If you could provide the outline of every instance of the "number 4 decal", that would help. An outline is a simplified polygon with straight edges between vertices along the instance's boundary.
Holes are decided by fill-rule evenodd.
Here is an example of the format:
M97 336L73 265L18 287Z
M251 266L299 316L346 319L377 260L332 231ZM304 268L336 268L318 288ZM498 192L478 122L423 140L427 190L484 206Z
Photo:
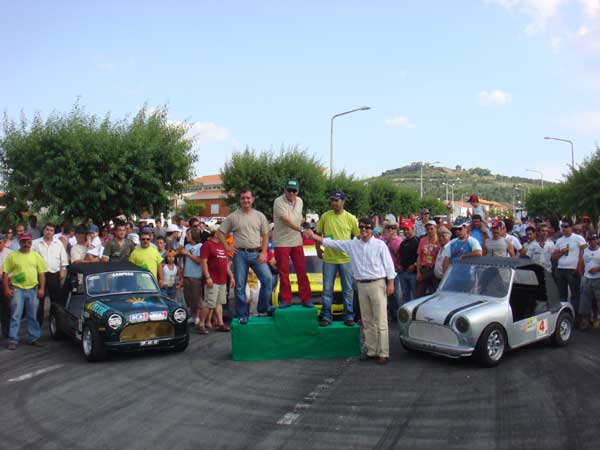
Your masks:
M538 325L536 329L536 336L538 337L543 336L546 334L547 334L548 329L547 328L547 319L542 319L544 320L539 321Z

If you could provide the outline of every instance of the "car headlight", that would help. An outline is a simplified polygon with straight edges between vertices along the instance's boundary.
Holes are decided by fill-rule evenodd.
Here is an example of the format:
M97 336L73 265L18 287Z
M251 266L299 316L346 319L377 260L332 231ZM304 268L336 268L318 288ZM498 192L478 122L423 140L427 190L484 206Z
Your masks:
M122 324L123 320L121 316L117 314L113 314L108 317L108 321L107 322L109 327L113 329L118 329Z
M462 333L466 333L469 329L469 323L467 319L463 317L459 317L456 321L455 325L457 330Z
M174 311L173 316L174 320L178 323L181 323L185 321L187 317L187 315L186 311L182 308L179 308Z
M398 312L398 320L403 323L404 323L408 321L410 316L407 310L403 308L401 308Z

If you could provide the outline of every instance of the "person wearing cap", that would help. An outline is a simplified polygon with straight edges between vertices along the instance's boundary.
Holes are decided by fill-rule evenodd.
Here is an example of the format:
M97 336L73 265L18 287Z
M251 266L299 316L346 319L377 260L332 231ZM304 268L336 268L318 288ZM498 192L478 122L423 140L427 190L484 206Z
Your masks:
M0 276L0 327L2 331L2 335L8 339L10 322L10 305L8 300L4 296L4 288L2 284L2 279ZM14 251L7 247L9 243L6 234L0 234L0 273L2 273L4 263L9 254Z
M477 214L471 215L470 236L474 238L479 242L481 247L484 248L486 239L493 237L491 232L483 221L481 215Z
M42 228L43 237L37 239L32 242L32 250L40 254L46 263L47 269L45 273L45 285L51 303L58 301L61 289L61 283L66 275L66 269L69 264L68 257L64 245L58 240L54 240L55 232L55 227L53 223L48 223ZM40 328L43 322L45 307L45 296L40 299L37 315Z
M419 214L419 218L415 221L414 228L415 235L417 239L419 239L424 236L425 236L426 232L426 225L428 221L429 223L430 217L430 212L428 208L422 208Z
M149 271L158 282L160 288L163 288L163 276L161 266L163 262L163 258L155 247L151 246L152 234L151 230L148 228L143 228L140 232L140 247L136 247L131 253L129 257L130 262Z
M19 339L19 332L23 308L26 312L28 328L28 343L33 346L39 347L43 346L38 341L41 335L40 326L36 316L40 299L45 296L45 278L44 274L47 270L46 264L41 256L37 252L31 251L32 237L25 233L20 236L20 247L18 251L14 251L7 256L3 268L3 286L5 298L11 298L11 313L8 350L16 350Z
M202 246L200 254L202 270L205 282L204 290L204 294L200 316L200 322L203 328L199 331L205 335L207 328L211 326L213 315L216 319L216 331L229 332L230 328L224 324L223 317L223 307L227 302L227 280L230 279L230 287L235 289L235 283L233 274L230 269L228 260L225 248L216 234L218 227L217 225L212 225L207 229L211 236Z
M220 241L224 246L226 250L233 253L233 271L235 282L236 308L239 322L242 326L247 323L249 314L247 305L246 286L249 267L255 272L261 284L260 289L257 310L259 314L268 313L272 292L272 275L267 262L270 226L264 214L253 208L255 198L253 192L249 189L242 189L239 194L240 208L229 214L220 226L216 233ZM226 241L226 237L229 233L233 234L234 245L230 246Z
M448 250L445 255L443 265L443 272L446 272L450 264L454 263L467 257L471 257L482 256L482 249L478 241L469 235L469 226L467 223L463 223L456 231L457 237L450 241Z
M131 253L135 248L136 244L131 240L125 237L126 235L126 231L125 224L121 223L117 223L113 231L114 238L108 241L104 247L101 260L105 262L114 261L127 261Z
M549 231L546 223L538 223L536 230L536 240L530 243L527 247L526 256L530 258L533 261L545 267L550 272L552 272L552 256L554 249L554 242L548 238Z
M71 249L69 255L71 264L79 263L85 261L85 257L88 249L86 239L87 230L85 226L81 224L75 227L75 243L71 245Z
M177 250L180 246L180 238L181 230L177 225L172 223L167 226L166 233L166 250Z
M511 240L502 235L501 231L505 228L503 221L497 220L492 225L492 239L486 239L483 248L483 256L508 257L515 257L515 252Z
M482 220L489 224L487 214L483 207L480 204L478 196L473 194L468 198L467 202L471 204L471 208L467 210L467 217L471 217L476 214L480 216Z
M415 235L414 227L410 222L406 221L402 226L404 238L399 248L399 260L396 268L400 282L402 293L402 302L407 302L416 298L416 289L417 281L416 277L417 271L417 260L418 256L419 240Z
M275 199L273 205L273 243L275 256L279 273L280 292L280 307L286 307L291 305L292 295L289 273L291 260L296 273L298 286L298 294L303 305L307 307L313 307L311 289L306 270L306 261L303 246L303 200L298 196L299 186L298 180L290 179L285 186L284 193Z
M597 233L591 233L588 242L588 247L583 250L582 258L582 262L584 266L584 275L582 279L582 286L579 313L581 317L580 329L585 329L589 328L590 315L592 312L592 303L594 299L598 302L600 299L600 250ZM593 328L600 328L597 315L592 318Z
M103 246L102 245L102 242L99 236L99 227L92 223L87 227L86 240L86 244L89 249Z
M573 223L569 220L564 220L562 226L562 230L563 236L556 241L552 259L557 263L556 278L560 299L567 302L569 291L571 292L570 301L577 314L579 310L579 303L581 278L578 272L580 262L582 259L583 252L587 245L585 239L580 235L573 233Z
M349 255L352 274L357 284L358 296L365 339L366 354L361 357L362 360L373 360L379 364L386 364L389 359L389 336L387 314L387 297L392 295L394 291L394 279L396 275L393 262L388 249L384 242L373 236L373 221L369 218L361 218L358 224L360 239L340 240L319 236L309 230L307 232L308 236L329 249L335 249Z
M435 265L440 248L437 232L437 225L435 221L431 220L425 224L427 234L420 239L417 251L416 276L416 298L422 297L428 293L433 293L437 288L437 280L434 273Z
M333 247L327 247L323 251L319 242L315 241L317 256L323 260L322 275L323 279L322 296L322 306L319 318L320 327L331 325L333 318L331 310L333 302L333 296L335 277L339 274L342 290L342 297L344 304L344 323L349 326L354 325L352 274L349 255ZM316 233L324 237L334 240L348 240L360 234L356 217L344 209L345 201L345 194L341 191L335 191L330 194L329 200L331 209L322 214L316 226Z

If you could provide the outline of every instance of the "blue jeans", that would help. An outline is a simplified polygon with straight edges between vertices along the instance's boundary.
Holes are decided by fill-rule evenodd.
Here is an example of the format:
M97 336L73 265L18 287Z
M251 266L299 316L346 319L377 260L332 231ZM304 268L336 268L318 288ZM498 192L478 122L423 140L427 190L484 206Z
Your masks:
M165 295L166 296L175 301L176 299L176 289L177 287L178 286L174 285L170 287L165 287L161 288L161 294Z
M350 263L340 264L335 264L323 262L323 267L322 271L323 275L322 306L320 319L332 322L332 314L331 309L333 301L334 285L336 274L339 273L342 287L342 296L344 304L344 320L349 319L354 320L353 301L353 280Z
M18 343L19 332L23 309L26 309L28 329L29 334L28 339L28 343L36 341L40 338L41 333L40 326L37 319L37 313L39 302L37 295L37 288L26 289L14 288L14 294L11 300L11 315L9 333L9 343Z
M397 312L402 303L401 286L399 274L397 274L394 279L394 293L392 297L392 301L388 308L389 317L395 321L397 317Z
M233 256L233 273L235 281L235 286L236 308L238 318L248 318L247 300L245 291L249 266L255 272L260 282L260 288L257 309L258 313L264 313L268 312L271 301L272 293L272 275L269 267L266 262L258 263L258 252L240 251Z
M402 303L405 303L409 301L414 299L416 294L416 272L401 272L396 275L399 279L402 292Z

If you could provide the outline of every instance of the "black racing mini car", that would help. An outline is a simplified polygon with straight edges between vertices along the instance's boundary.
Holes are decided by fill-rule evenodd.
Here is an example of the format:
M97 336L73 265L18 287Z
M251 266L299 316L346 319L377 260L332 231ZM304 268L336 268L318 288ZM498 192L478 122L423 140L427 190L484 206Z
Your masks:
M80 263L69 266L60 299L51 305L49 320L50 333L53 338L58 339L67 336L81 343L84 356L87 360L92 362L104 359L109 351L129 351L149 349L169 349L182 352L189 344L189 335L187 324L188 314L186 308L162 295L152 274L129 262L99 263Z

